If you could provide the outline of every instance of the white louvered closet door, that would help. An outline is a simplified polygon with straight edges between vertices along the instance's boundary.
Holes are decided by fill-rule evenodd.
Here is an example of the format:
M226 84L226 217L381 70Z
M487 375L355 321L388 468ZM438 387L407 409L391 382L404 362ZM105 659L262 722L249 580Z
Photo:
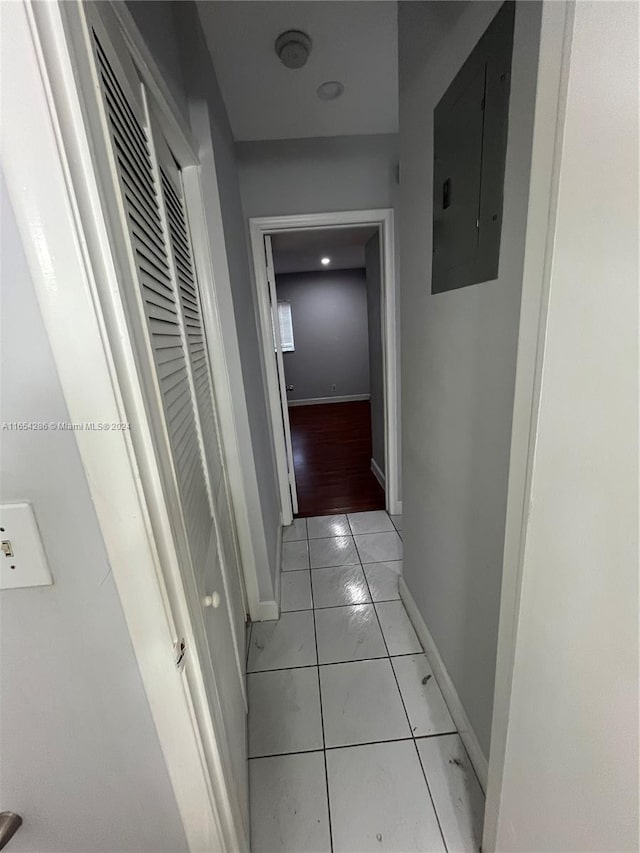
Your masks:
M192 379L192 388L201 426L200 438L209 474L210 496L217 522L224 563L227 568L225 574L230 602L235 619L234 627L240 647L245 619L237 537L230 510L231 498L223 460L220 435L198 284L193 257L192 244L180 171L156 123L152 121L152 129L158 163L170 243L184 325L185 341Z
M248 814L246 711L244 687L244 613L233 539L233 527L220 508L221 499L228 501L204 331L179 171L162 134L149 117L142 88L124 45L113 31L104 29L104 21L92 13L92 38L119 197L131 264L130 276L123 274L119 287L136 291L124 294L127 305L135 305L143 316L144 344L132 336L140 370L146 378L148 412L161 471L171 472L163 477L166 504L172 518L177 553L182 555L181 572L206 683L208 698L222 732L218 732L228 790L232 792L246 827ZM206 596L213 597L213 606L207 606Z

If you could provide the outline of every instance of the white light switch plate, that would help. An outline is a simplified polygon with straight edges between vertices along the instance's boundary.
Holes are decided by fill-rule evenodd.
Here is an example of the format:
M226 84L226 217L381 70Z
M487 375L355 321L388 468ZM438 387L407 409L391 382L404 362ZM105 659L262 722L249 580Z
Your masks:
M0 504L0 541L2 545L0 552L0 589L18 588L51 585L53 581L48 565L31 505L26 502Z

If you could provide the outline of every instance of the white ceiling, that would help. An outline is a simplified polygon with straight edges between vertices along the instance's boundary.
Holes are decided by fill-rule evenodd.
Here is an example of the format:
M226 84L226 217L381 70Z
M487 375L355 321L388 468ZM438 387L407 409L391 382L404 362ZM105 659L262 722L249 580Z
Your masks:
M307 0L288 2L277 0L199 0L198 8L235 139L249 140L387 133L396 133L398 128L397 3L384 0ZM282 65L273 47L278 34L289 29L303 30L314 42L307 64L302 69L292 70ZM315 93L319 84L336 79L345 85L344 95L335 101L321 101Z
M347 228L321 229L287 232L271 236L275 271L278 274L323 270L361 268L365 263L364 245L376 231L376 226ZM320 259L325 256L329 257L331 262L328 266L323 266Z

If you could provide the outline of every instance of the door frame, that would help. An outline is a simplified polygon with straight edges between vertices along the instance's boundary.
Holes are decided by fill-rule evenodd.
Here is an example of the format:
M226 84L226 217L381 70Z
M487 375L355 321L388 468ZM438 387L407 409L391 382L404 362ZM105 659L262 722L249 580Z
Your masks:
M20 87L5 87L3 109L7 129L3 139L2 166L71 422L130 422L130 429L105 432L75 431L76 440L145 691L190 851L249 849L249 841L223 771L224 742L218 701L209 705L202 662L197 646L157 463L135 357L118 288L118 265L110 244L110 220L99 191L98 173L104 164L94 162L83 96L76 82L77 40L82 38L79 5L27 3L11 4L3 11L3 22L11 35L2 44ZM184 131L171 98L160 98L159 102L171 128L170 140L192 172L198 169L193 145ZM180 638L186 641L188 659L183 669L178 666L175 646ZM139 67L143 80L153 77L152 94L163 93L158 74ZM127 35L140 39L135 29Z
M270 326L275 346L275 352L277 387L280 404L280 417L277 422L279 428L282 424L285 444L286 464L286 471L278 470L279 485L281 490L285 490L291 504L292 518L298 511L297 488L292 445L290 423L288 413L288 405L282 345L280 333L280 326L272 243L270 234L263 235L267 276L267 284ZM287 477L286 484L280 479L285 472Z
M383 371L385 426L385 496L387 512L400 515L402 508L399 491L398 424L398 365L396 335L396 319L397 285L395 273L394 211L390 208L249 218L251 252L253 261L255 294L258 312L260 350L267 395L280 495L282 524L286 526L292 522L293 515L288 476L285 435L281 420L280 395L275 361L272 356L273 349L264 238L285 232L361 226L377 226L380 236L382 281L381 286L381 307L383 350Z
M486 801L482 850L495 851L497 840L509 730L512 688L516 659L525 551L536 449L536 435L543 375L545 341L546 337L567 93L575 11L574 4L567 2L543 2L542 7L525 244L510 450L509 472L505 518L505 530L491 735L486 782Z

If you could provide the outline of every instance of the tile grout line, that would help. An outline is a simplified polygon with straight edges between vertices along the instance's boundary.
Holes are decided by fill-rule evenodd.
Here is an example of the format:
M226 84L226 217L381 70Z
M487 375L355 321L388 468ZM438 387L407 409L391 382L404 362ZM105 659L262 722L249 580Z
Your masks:
M340 749L352 749L361 746L374 746L378 744L413 741L416 754L427 788L443 843L445 852L448 850L439 816L427 778L427 774L418 749L417 740L450 736L454 734L460 737L457 728L450 732L441 732L417 737L411 727L411 722L393 663L393 658L416 656L416 651L391 655L378 613L376 604L402 600L400 599L382 599L378 602L374 601L359 550L354 537L354 546L360 562L338 566L316 567L316 569L341 568L347 569L357 566L361 569L370 601L357 604L343 604L317 608L313 591L313 570L310 555L310 542L307 529L307 552L309 556L309 568L291 571L309 571L309 577L311 604L311 611L313 615L315 650L316 648L316 664L299 667L282 667L278 669L260 670L246 675L315 667L317 671L323 749L319 750L314 748L284 753L278 753L256 756L250 760L258 760L262 758L274 758L288 755L305 754L322 751L324 760L327 803L331 851L333 851L333 833L329 789L327 755L328 751ZM409 736L404 738L393 738L360 743L327 746L324 725L324 714L320 673L320 666L334 666L344 663L364 662L385 659L389 660L410 732ZM319 660L316 612L347 607L362 606L372 604L386 652L385 657L367 658L363 659L331 662L321 665ZM282 613L309 612L308 607L300 610L282 611ZM378 563L395 562L387 560L372 561L374 565ZM253 624L249 631L249 646L252 638ZM393 522L396 534L400 537L400 533ZM351 522L347 519L352 532ZM322 537L327 539L340 537ZM421 654L425 654L421 648Z
M309 572L309 578L313 618L316 655L316 664L321 725L323 750L322 749L325 775L325 783L330 849L333 853L333 833L330 802L327 760L326 743L322 695L322 690L320 676L318 645L315 612L315 603L314 599L312 577L310 567Z
M279 667L271 669L257 670L248 671L246 675L264 674L262 673L289 671L296 669L306 669L318 666L335 666L350 663L366 662L370 660L383 660L391 658L406 657L412 656L419 653L412 652L410 653L404 653L391 656L385 654L378 657L370 658L333 661L321 664L310 664L285 667ZM289 611L292 612L312 612L310 611ZM333 609L331 608L321 608L324 610ZM357 607L362 605L353 605Z
M437 809L429 784L425 770L421 759L409 716L392 660L376 607L374 602L374 610L388 655L389 662L405 714L417 759L425 782L445 851L449 851L448 850ZM365 582L371 598L371 592L365 573ZM424 654L424 648L421 653Z
M402 558L379 560L369 560L365 563L362 558L358 545L354 538L354 544L357 552L361 567L364 567L364 565L372 565L382 563L395 562L404 561L404 551L403 540L399 536L398 532L394 530L395 531L385 531L388 532L394 532L400 541L402 545Z
M360 533L340 533L329 536L317 536L304 539L291 539L283 540L283 544L289 544L307 541L308 542L323 541L334 538L355 538L355 536L363 536L376 535L384 533L395 533L399 535L400 531L394 527L392 529L367 531Z
M357 545L354 540L354 546L358 555L358 562L354 563L344 563L328 566L315 566L302 567L294 569L281 569L281 573L285 574L291 572L311 570L310 571L333 568L345 568L351 566L378 565L378 564L394 562L403 562L402 558L388 558L381 560L375 560L371 559L363 562L358 550ZM327 537L332 539L345 537ZM316 542L321 540L312 540Z
M324 753L324 749L320 748L314 748L310 749L303 749L295 751L270 753L261 755L252 756L248 758L248 761L259 761L265 759L273 759L296 756L297 755L310 755L314 753Z
M361 536L376 535L382 533L396 533L400 532L394 527L392 529L376 530L369 530L362 532L352 532L352 528L350 527L351 532L334 534L331 536L317 536L308 538L309 542L334 538L353 538L356 536ZM287 540L293 542L305 541L301 539L296 540Z
M449 732L443 733L442 732L431 735L423 735L418 738L414 735L412 730L412 737L416 745L416 752L417 750L417 740L422 738L442 736L447 735L454 734L458 735L459 740L462 745L466 755L467 755L467 759L473 771L475 777L478 782L483 793L486 798L486 793L483 788L475 768L469 757L469 755L465 745L460 736L459 730L456 727L453 732ZM364 565L361 559L361 565L363 572L365 576L365 580L371 601L374 606L374 610L376 614L385 645L389 653L388 647L386 643L386 639L382 630L382 626L378 614L376 606L375 608L376 603L385 603L386 600L382 600L378 602L374 601L366 574L364 571ZM401 655L392 655L388 653L389 660L390 660L396 683L398 687L405 712L406 714L406 707L404 703L404 698L398 682L395 670L393 666L392 658L395 657L410 656L416 653L405 653ZM429 790L430 795L438 821L439 825L440 825L439 817L433 800L424 768L418 751L418 757L427 786ZM453 722L453 719L448 704L441 690L437 680L434 674L434 678L442 695L443 700L451 718ZM394 530L401 540L403 542L400 529L399 531L388 513L387 513L394 527ZM359 550L354 538L354 543L359 557L361 558ZM387 601L392 601L403 600L400 598L398 599L390 599ZM421 654L426 655L424 648L421 649ZM368 563L366 565L375 565L378 563ZM387 561L377 561L380 562L395 562L386 560ZM441 833L444 841L444 835L441 829ZM410 720L408 720L410 728L411 726ZM402 560L403 562L404 556L404 552ZM420 643L421 647L423 645ZM446 841L445 844L446 849ZM408 713L407 716L408 719Z
M282 613L307 612L313 609L318 610L325 610L342 608L347 607L355 607L369 604L384 603L389 603L402 600L397 598L395 599L380 599L375 601L371 601L355 603L351 603L335 605L330 605L322 607L308 608L300 608L289 610L282 610ZM335 567L338 568L355 568L355 566L346 566L344 567ZM403 653L406 654L416 654L414 653ZM402 655L394 655L398 657Z
M405 713L419 766L423 775L438 827L442 840L445 851L448 851L448 849L435 801L433 797L425 769L421 759L411 722L393 663L391 655L389 653L389 661ZM377 610L374 602L374 608L376 615L387 651L389 651ZM371 593L365 573L365 579L370 595ZM422 654L425 654L424 649L420 643Z
M439 814L431 790L424 765L421 758L415 736L413 742L418 762L422 772L432 805L434 813L442 839L445 851L448 851L448 847L445 838Z
M407 743L419 739L436 739L442 737L447 737L458 733L454 731L422 736L417 739L411 736L396 738L388 738L377 740L363 742L339 744L334 746L327 746L323 748L312 747L307 749L300 749L292 751L271 753L249 757L249 761L258 760L264 758L276 758L295 755L304 755L316 752L326 752L349 749L355 749L366 746L375 746L379 744L398 743Z

